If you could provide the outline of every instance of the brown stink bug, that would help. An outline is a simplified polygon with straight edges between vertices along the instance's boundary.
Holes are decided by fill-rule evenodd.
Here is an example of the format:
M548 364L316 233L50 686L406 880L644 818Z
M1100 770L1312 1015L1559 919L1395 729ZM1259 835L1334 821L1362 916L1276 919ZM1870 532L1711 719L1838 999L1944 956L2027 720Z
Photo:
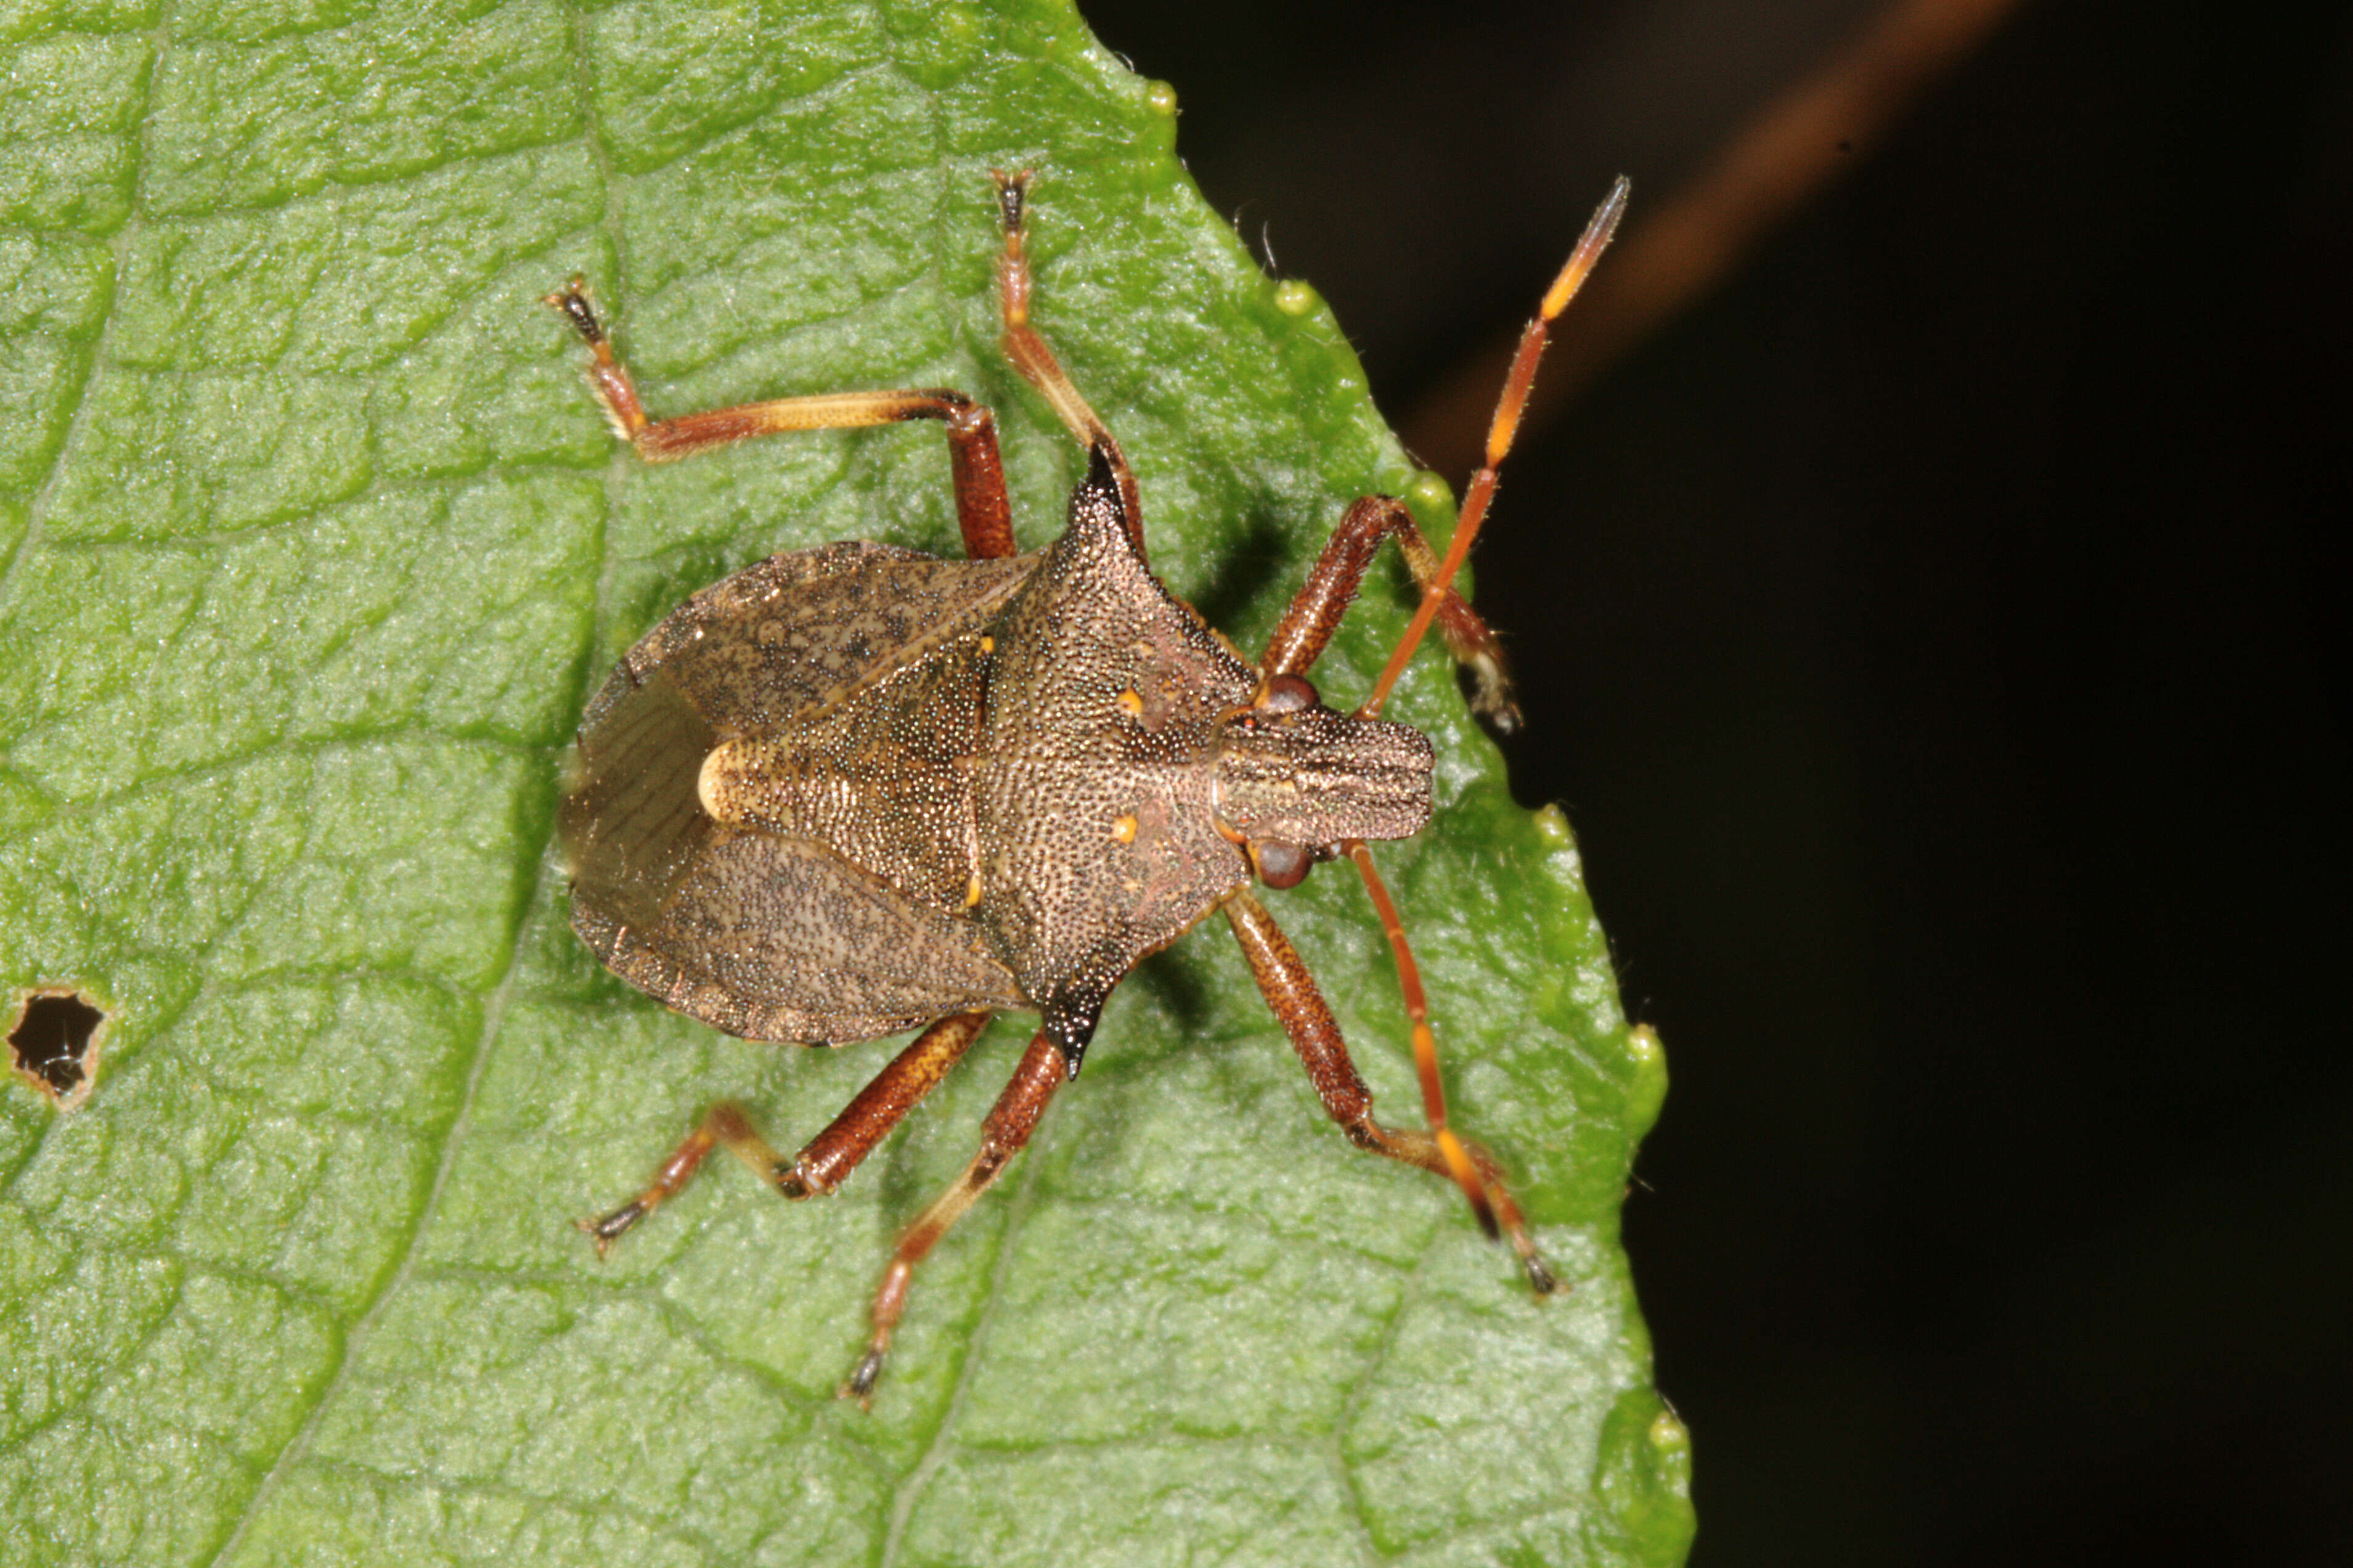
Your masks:
M1456 1181L1488 1234L1508 1238L1536 1292L1555 1286L1491 1157L1448 1128L1419 977L1364 842L1413 835L1429 819L1433 749L1420 732L1375 715L1432 621L1494 715L1511 711L1497 643L1450 584L1483 515L1552 321L1609 242L1627 196L1619 183L1525 330L1446 556L1440 560L1397 500L1371 495L1351 504L1255 664L1243 658L1147 570L1136 485L1117 444L1028 322L1027 175L997 176L1003 351L1088 452L1062 535L1041 550L1017 554L992 413L955 390L916 389L795 397L650 420L576 280L549 299L592 351L589 381L613 428L650 462L763 435L931 418L945 425L965 561L857 541L775 556L695 594L633 646L586 708L560 814L578 936L619 976L680 1012L749 1038L824 1044L923 1031L797 1155L780 1156L732 1104L715 1106L635 1200L585 1225L601 1250L682 1186L712 1148L723 1144L789 1198L832 1192L955 1063L996 1011L1037 1011L1042 1020L963 1173L902 1231L872 1302L871 1343L841 1392L862 1400L875 1384L915 1266L1024 1145L1061 1081L1075 1076L1108 994L1138 960L1221 910L1330 1115L1356 1144ZM1383 1127L1309 970L1248 886L1293 887L1318 860L1353 858L1373 896L1404 988L1429 1131ZM1383 541L1394 536L1423 593L1419 608L1367 699L1352 713L1326 707L1307 678Z

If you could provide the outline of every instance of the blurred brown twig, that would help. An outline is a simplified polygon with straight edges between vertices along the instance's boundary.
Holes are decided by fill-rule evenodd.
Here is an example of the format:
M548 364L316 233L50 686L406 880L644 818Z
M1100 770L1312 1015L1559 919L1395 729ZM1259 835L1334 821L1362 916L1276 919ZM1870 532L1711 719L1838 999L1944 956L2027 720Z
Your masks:
M2021 0L1894 0L1857 39L1764 108L1694 183L1643 213L1638 177L1635 221L1572 309L1553 329L1554 342L1525 414L1525 434L1541 429L1633 345L1721 281L1756 244L1877 142L1923 90L1971 55ZM1406 445L1423 463L1458 480L1476 465L1490 414L1517 331L1483 344L1442 375L1399 422Z

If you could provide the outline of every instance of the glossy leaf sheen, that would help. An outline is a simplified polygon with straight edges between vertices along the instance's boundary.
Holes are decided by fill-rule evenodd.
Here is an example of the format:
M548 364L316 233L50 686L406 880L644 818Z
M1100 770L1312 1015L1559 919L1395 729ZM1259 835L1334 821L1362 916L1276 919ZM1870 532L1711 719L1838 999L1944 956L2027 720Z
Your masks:
M12 1563L1673 1563L1689 1537L1685 1445L1656 1399L1617 1228L1618 1201L1664 1069L1626 1026L1565 827L1517 810L1437 655L1420 659L1388 711L1431 730L1441 754L1434 828L1381 853L1428 970L1460 1122L1504 1155L1572 1292L1538 1304L1445 1184L1352 1151L1325 1120L1218 921L1131 976L1034 1149L927 1264L872 1414L833 1400L892 1230L960 1165L1024 1033L1011 1019L834 1200L787 1206L725 1160L600 1265L569 1222L630 1192L711 1097L738 1096L789 1149L849 1098L889 1047L808 1052L722 1039L611 980L570 937L549 831L562 752L590 681L684 592L768 552L850 536L954 551L944 445L931 428L805 436L649 471L613 450L541 293L575 269L595 281L656 408L859 386L960 386L999 408L1021 536L1048 537L1080 457L994 352L988 167L1037 166L1038 320L1135 460L1156 567L1247 648L1259 641L1348 497L1415 482L1329 313L1259 273L1176 163L1174 116L1057 2L373 5L363 0L34 0L0 17L0 985L79 981L121 1012L88 1106L64 1119L21 1086L0 1097L0 1558ZM1320 976L1391 1118L1418 1117L1395 977L1360 889L1336 867L1272 906ZM1363 691L1403 616L1402 578L1387 570L1316 675L1335 701Z

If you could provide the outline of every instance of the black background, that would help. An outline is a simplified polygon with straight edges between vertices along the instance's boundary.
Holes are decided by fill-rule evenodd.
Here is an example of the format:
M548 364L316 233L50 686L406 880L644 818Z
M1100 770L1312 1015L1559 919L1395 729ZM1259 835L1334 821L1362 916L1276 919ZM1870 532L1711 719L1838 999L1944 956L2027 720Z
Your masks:
M1478 603L1514 640L1530 730L1509 752L1520 798L1567 803L1635 1014L1662 1029L1674 1085L1626 1217L1662 1386L1695 1434L1696 1564L2353 1563L2353 1097L2342 1001L2348 960L2344 568L2353 503L2353 27L2341 8L2030 2L1811 201L1525 444L1478 556ZM1448 6L1085 0L1104 42L1180 90L1180 149L1215 206L1332 302L1391 415L1404 417L1469 347L1517 324L1613 174L1635 177L1637 210L1680 189L1778 93L1836 53L1879 8L1866 0L1663 0Z

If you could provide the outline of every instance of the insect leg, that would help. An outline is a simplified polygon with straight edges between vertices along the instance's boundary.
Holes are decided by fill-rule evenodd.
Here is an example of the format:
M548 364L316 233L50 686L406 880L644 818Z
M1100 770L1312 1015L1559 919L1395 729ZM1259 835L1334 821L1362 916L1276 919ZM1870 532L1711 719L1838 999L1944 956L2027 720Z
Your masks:
M1481 468L1473 474L1463 499L1448 551L1431 576L1440 588L1451 583L1485 514L1496 485L1498 467L1511 448L1545 344L1549 323L1559 315L1582 285L1613 235L1630 196L1630 184L1621 176L1590 220L1567 262L1540 302L1538 312L1524 329L1493 418ZM1376 714L1440 608L1451 597L1431 592L1431 582L1416 570L1424 588L1423 600L1358 713L1366 717Z
M596 1219L578 1222L602 1255L614 1240L684 1187L711 1150L722 1145L786 1197L795 1199L833 1192L856 1166L944 1075L975 1040L990 1015L977 1012L952 1015L933 1024L906 1047L794 1159L786 1161L761 1136L738 1105L723 1101L712 1107L702 1120L661 1165L649 1186L629 1202Z
M940 1082L976 1038L991 1015L984 1012L952 1015L932 1025L875 1077L828 1127L804 1146L789 1167L771 1164L764 1172L787 1198L831 1192L920 1100Z
M1012 366L1044 396L1060 421L1083 448L1103 450L1118 482L1129 539L1141 560L1145 556L1137 484L1114 439L1073 385L1041 336L1029 323L1029 303L1033 286L1025 249L1026 196L1032 174L1025 169L1009 175L993 170L1005 248L996 268L1004 331L1000 344Z
M1483 1229L1509 1239L1531 1287L1541 1296L1556 1288L1556 1280L1537 1251L1493 1158L1476 1144L1464 1142L1444 1126L1441 1101L1429 1132L1389 1128L1373 1119L1370 1092L1353 1065L1338 1026L1303 960L1263 907L1243 891L1231 896L1223 906L1260 990L1289 1037L1327 1112L1354 1144L1453 1181L1465 1192ZM1428 1032L1426 1022L1416 1017L1417 1059L1423 1058ZM1419 999L1418 976L1409 997Z
M1455 660L1471 670L1475 681L1473 709L1506 731L1516 726L1519 715L1511 695L1511 680L1500 641L1480 616L1448 586L1438 581L1440 560L1402 503L1386 495L1362 496L1349 506L1270 639L1261 662L1263 675L1303 674L1321 654L1340 622L1383 540L1394 536L1419 587L1440 600L1435 619L1442 638Z
M869 1348L839 1393L866 1403L881 1369L893 1330L902 1313L913 1268L1029 1140L1049 1101L1066 1076L1063 1054L1042 1031L1033 1037L1013 1076L983 1122L981 1147L962 1173L902 1231L870 1307L872 1330Z
M655 420L646 414L627 368L615 355L586 292L585 280L575 276L543 302L565 318L593 354L586 378L612 429L649 462L663 462L755 437L786 432L877 426L925 418L942 421L949 442L957 514L967 554L976 558L1008 556L1016 553L993 414L987 407L953 389L929 388L829 394L774 399Z

